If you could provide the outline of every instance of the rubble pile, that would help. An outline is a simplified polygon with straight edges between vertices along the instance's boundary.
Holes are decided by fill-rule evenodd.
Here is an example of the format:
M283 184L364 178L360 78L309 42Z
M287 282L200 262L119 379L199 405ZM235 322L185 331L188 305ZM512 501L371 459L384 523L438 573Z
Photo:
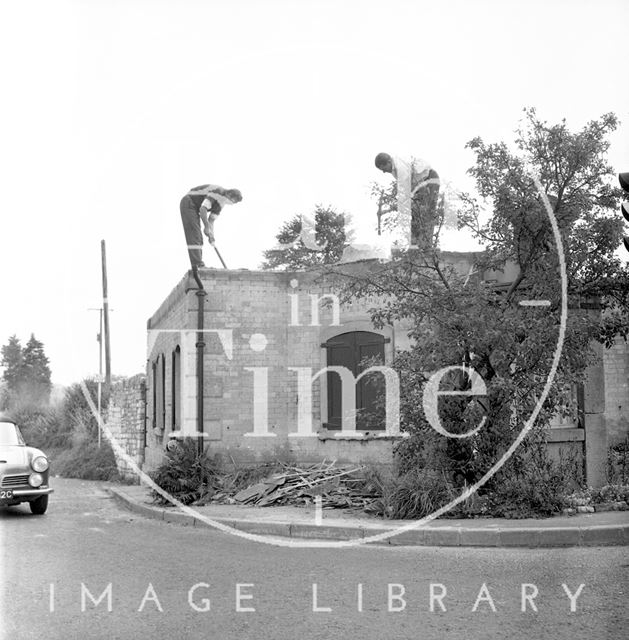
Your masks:
M302 466L283 465L283 469L237 492L228 502L251 505L262 507L272 505L297 505L312 504L319 495L323 508L347 508L366 509L379 497L375 486L366 476L364 466L337 466L335 461L329 462L324 461L317 464ZM213 497L213 501L222 501L227 496L218 494Z

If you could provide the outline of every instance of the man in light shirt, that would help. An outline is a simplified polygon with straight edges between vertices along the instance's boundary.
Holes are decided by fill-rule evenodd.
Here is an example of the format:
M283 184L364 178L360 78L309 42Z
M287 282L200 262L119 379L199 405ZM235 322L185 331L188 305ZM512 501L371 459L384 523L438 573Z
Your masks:
M180 205L180 210L191 266L194 271L205 266L202 260L203 234L208 238L210 244L214 244L215 239L214 232L214 222L225 205L236 204L242 200L242 193L236 189L228 189L215 185L206 184L191 189L182 199Z
M374 160L377 168L386 173L390 173L396 178L397 186L397 210L402 220L410 220L410 247L426 250L432 249L434 244L434 231L437 219L437 208L439 195L440 181L437 172L425 162L413 159L410 163L387 153L379 153Z

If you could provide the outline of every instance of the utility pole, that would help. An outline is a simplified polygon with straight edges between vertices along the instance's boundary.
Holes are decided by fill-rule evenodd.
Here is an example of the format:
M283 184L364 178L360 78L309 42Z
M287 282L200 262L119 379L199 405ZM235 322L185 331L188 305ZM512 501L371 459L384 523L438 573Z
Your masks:
M101 430L102 408L102 384L104 380L102 375L103 355L103 307L98 308L90 308L91 311L99 311L99 332L97 336L97 340L99 344L99 373L97 381L97 401L98 423L98 446L100 449L101 443Z
M101 242L102 272L103 304L104 330L105 346L105 382L109 388L111 384L111 369L110 346L109 313L107 277L105 240L104 238Z
M102 399L102 383L103 379L102 370L103 351L102 347L103 329L103 310L101 307L99 315L100 318L98 340L99 344L99 375L97 389L98 424L98 449L101 445L101 433Z

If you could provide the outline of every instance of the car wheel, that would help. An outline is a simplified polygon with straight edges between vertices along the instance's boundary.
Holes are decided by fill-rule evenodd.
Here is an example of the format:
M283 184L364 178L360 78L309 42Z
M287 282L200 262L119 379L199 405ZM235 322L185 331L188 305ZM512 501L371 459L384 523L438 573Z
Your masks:
M48 505L48 495L44 495L29 503L32 514L38 515L42 515L46 512Z

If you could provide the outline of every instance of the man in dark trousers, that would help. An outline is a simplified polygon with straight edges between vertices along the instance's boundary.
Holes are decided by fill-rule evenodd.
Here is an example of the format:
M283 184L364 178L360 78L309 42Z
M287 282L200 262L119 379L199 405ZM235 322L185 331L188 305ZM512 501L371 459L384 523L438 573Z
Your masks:
M409 162L386 153L379 153L375 159L375 164L378 169L395 177L397 184L397 211L405 218L410 218L410 242L411 248L419 248L423 250L429 250L433 248L434 242L434 232L437 220L437 216L440 182L437 172L425 162L415 159Z
M205 266L202 260L203 234L207 236L210 244L214 244L214 222L225 205L236 204L242 200L241 192L236 189L225 189L219 186L206 184L191 189L182 199L180 205L180 210L191 266L194 271Z

